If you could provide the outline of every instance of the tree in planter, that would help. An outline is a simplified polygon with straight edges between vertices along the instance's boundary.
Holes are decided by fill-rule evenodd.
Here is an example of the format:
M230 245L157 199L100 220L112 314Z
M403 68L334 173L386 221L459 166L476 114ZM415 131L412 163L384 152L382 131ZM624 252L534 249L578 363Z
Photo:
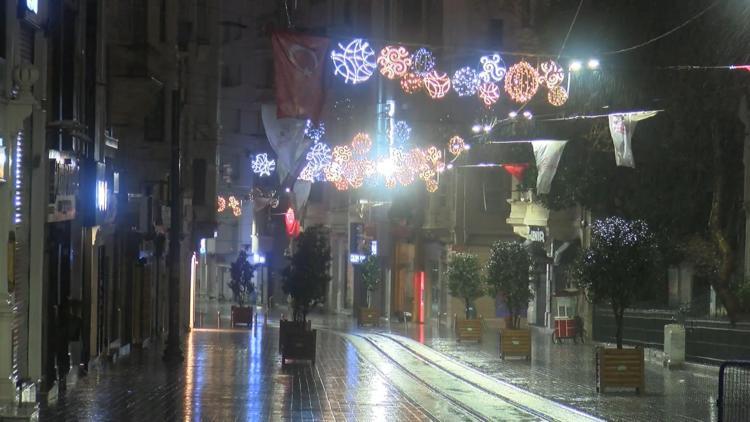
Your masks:
M230 271L231 282L227 283L233 294L233 298L241 308L249 300L250 296L254 291L254 285L252 279L256 267L249 263L248 259L247 248L240 250L236 260L231 264Z
M529 287L529 268L531 264L530 257L522 244L512 241L497 241L492 245L488 262L486 268L488 290L494 296L503 294L510 313L511 329L518 329L520 325L520 315L527 309L529 301L533 299L533 293Z
M660 276L659 253L655 237L645 222L638 220L628 220L618 217L609 217L593 222L592 229L591 247L583 252L576 263L573 273L580 287L584 288L590 300L595 303L609 303L613 310L616 326L616 341L618 349L622 349L623 325L624 311L640 298L646 296Z
M480 264L477 256L469 253L456 252L451 254L446 274L449 282L449 289L452 296L462 298L465 303L465 311L466 319L470 318L469 310L471 306L472 301L482 296L484 292L480 271Z
M381 280L380 275L380 269L377 257L370 254L363 262L361 270L361 274L362 282L367 294L367 306L369 309L372 305L372 292L379 284Z
M282 288L285 294L289 294L292 298L293 320L297 322L306 323L309 311L317 305L324 302L327 284L330 280L329 271L331 258L328 229L321 225L316 225L308 228L300 234L296 241L295 250L288 265L284 270L283 275Z

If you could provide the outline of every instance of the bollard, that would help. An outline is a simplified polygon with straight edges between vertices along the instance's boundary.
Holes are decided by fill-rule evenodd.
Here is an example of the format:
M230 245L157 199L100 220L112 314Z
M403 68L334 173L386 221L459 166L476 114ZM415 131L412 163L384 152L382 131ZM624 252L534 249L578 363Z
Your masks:
M221 322L220 311L217 311L217 328L221 328Z

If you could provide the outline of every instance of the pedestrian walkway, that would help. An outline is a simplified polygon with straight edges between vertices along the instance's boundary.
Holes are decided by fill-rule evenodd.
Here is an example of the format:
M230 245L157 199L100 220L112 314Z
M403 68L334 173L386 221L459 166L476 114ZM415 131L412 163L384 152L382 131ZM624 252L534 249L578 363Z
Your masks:
M158 349L135 352L121 362L92 371L73 388L61 395L57 402L41 409L41 420L68 421L118 421L131 420L154 421L224 421L305 420L348 421L352 420L373 421L394 420L419 421L432 419L421 406L409 400L372 366L358 355L354 347L339 336L328 331L319 331L317 361L315 367L307 364L281 366L278 351L278 327L263 327L262 320L254 330L194 330L186 339L184 348L185 360L183 364L172 368L165 366L159 358Z

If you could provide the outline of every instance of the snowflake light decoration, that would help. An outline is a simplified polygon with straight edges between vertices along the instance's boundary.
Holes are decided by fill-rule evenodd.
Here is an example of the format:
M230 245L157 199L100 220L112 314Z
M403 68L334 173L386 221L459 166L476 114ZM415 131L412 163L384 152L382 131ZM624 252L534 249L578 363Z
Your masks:
M423 79L420 75L411 72L404 75L400 82L401 87L403 91L407 94L412 94L420 90L423 86Z
M345 82L355 84L367 81L371 76L376 66L374 59L374 52L367 41L358 38L351 41L345 46L340 43L338 44L339 50L335 50L331 52L331 58L335 66L334 73L343 77Z
M464 139L457 135L452 137L449 141L448 149L451 154L457 157L466 149L466 145Z
M309 162L303 169L300 173L298 179L301 180L310 182L314 182L315 180L315 175L313 167Z
M475 71L469 67L463 67L455 72L452 81L453 88L460 97L475 95L480 81Z
M499 54L495 54L488 56L482 56L480 59L480 64L482 71L477 75L483 82L492 82L490 81L498 82L502 80L507 71L504 61Z
M359 133L354 136L351 145L353 150L356 155L362 156L366 155L370 150L372 146L372 141L367 133Z
M352 156L352 151L351 147L347 145L339 146L334 147L332 155L334 161L339 163L343 163L351 160Z
M218 196L217 199L217 212L221 213L222 212L226 209L227 203L226 199L222 196Z
M333 159L330 147L324 143L318 142L313 145L306 155L307 164L303 169L300 175L301 179L309 181L321 180L324 179L324 171L331 163Z
M539 73L527 62L522 60L510 67L505 78L504 88L511 98L513 100L519 103L523 103L529 101L537 92L539 84Z
M431 98L438 99L445 97L449 91L451 86L451 80L446 73L441 73L437 71L433 71L424 76L424 85Z
M413 72L420 76L424 76L433 70L435 66L435 59L433 53L429 50L425 48L420 48L415 51L411 58Z
M405 75L411 66L412 60L410 54L404 47L386 46L381 51L377 61L380 66L380 72L389 79L399 78Z
M498 100L500 96L500 89L498 85L493 82L482 82L479 86L477 91L479 97L487 107L491 107Z
M321 141L325 134L325 126L322 122L317 125L313 125L311 120L307 120L305 131L304 130L304 135L315 143Z
M568 92L561 86L553 86L549 91L547 97L550 104L554 106L560 106L564 105L567 101L568 97Z
M411 128L406 121L397 121L390 130L389 136L393 138L394 145L397 147L403 147L409 141L411 133Z
M265 176L270 176L273 171L275 170L276 164L275 160L269 160L267 153L262 153L256 155L251 164L252 166L252 171L262 177Z
M555 60L551 60L540 63L540 70L539 83L551 89L556 86L560 85L564 79L564 70Z

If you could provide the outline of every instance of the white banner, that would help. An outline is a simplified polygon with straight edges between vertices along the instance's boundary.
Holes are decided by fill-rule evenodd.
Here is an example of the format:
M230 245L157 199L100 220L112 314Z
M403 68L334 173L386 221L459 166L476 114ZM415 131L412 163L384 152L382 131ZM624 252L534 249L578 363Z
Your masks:
M296 162L306 151L309 146L309 141L305 141L304 134L306 120L302 119L287 118L277 119L277 108L275 104L262 104L262 118L266 134L270 144L277 156L277 171L280 182L284 180L290 171L294 171Z
M635 166L631 143L632 137L638 121L652 117L658 113L658 111L645 111L641 112L619 113L609 115L609 126L614 146L616 162L617 166L622 166L634 168Z
M530 142L532 143L538 173L537 180L537 194L548 194L550 191L551 183L556 173L560 158L567 141L555 140L535 140Z

